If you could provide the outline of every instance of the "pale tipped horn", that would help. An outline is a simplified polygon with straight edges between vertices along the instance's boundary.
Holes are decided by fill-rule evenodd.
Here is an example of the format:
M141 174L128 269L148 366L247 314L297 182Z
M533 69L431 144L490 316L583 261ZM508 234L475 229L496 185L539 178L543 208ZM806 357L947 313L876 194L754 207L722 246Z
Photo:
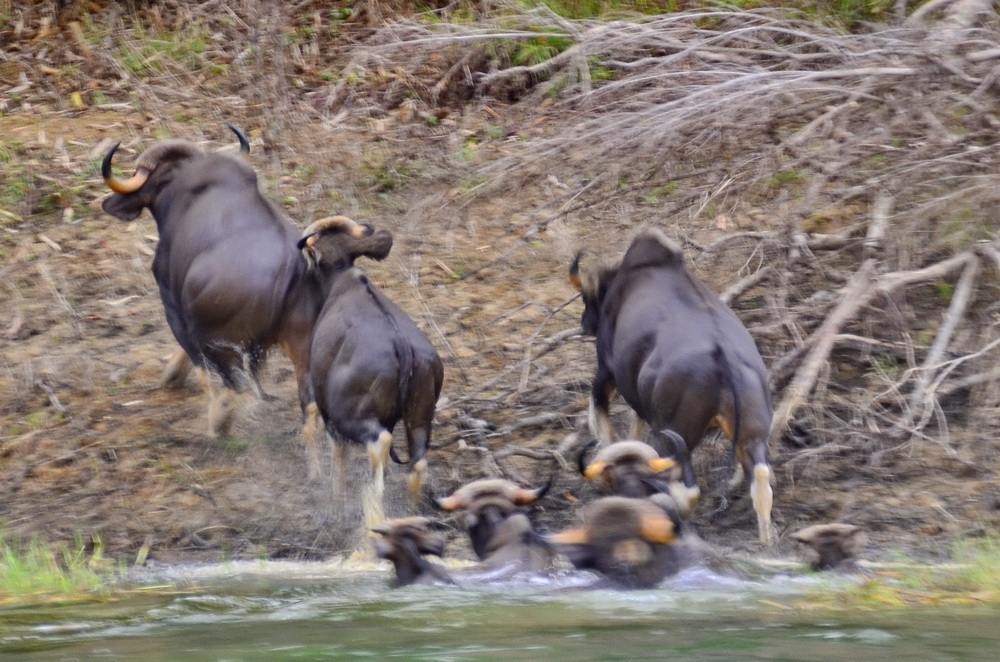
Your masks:
M673 522L666 516L652 515L642 516L640 523L640 534L644 540L648 542L662 544L668 544L674 542L675 538Z
M553 473L545 484L538 488L534 489L527 489L521 488L516 491L513 501L517 505L528 505L533 503L545 496L550 489L554 481L555 474Z
M669 470L676 466L676 462L670 458L664 458L653 458L649 460L647 464L652 471L656 473L660 473Z
M346 233L355 238L362 238L372 233L373 229L369 226L361 224L346 216L338 215L315 220L303 232L302 238L307 238L311 235L327 232L332 232L337 231Z
M121 194L127 194L135 192L143 186L149 177L150 171L146 168L141 166L136 168L134 175L127 180L121 180L115 177L112 173L112 159L118 148L121 143L116 143L108 152L103 160L101 170L103 178L106 184L113 192Z

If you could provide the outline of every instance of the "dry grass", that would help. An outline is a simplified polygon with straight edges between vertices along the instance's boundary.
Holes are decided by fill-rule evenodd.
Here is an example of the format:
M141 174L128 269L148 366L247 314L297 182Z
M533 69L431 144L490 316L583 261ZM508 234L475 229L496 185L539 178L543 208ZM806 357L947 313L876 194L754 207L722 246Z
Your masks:
M879 543L904 538L920 549L941 553L940 539L995 526L997 375L997 97L996 16L958 26L962 13L934 14L850 33L797 14L712 8L658 16L568 19L544 8L505 4L498 12L344 17L308 1L292 16L273 2L219 3L219 12L160 2L129 15L117 2L79 20L92 52L88 58L67 31L43 36L46 3L18 8L22 31L0 64L4 173L0 188L4 291L13 311L1 373L6 408L0 451L7 474L0 513L27 534L48 526L71 539L71 522L109 527L108 547L133 552L152 530L160 548L194 551L271 545L269 553L317 555L344 544L324 485L303 485L292 407L253 407L231 449L212 448L200 437L202 401L192 394L166 395L151 390L160 358L172 350L148 267L153 228L115 224L96 210L103 191L93 163L103 138L124 139L123 160L162 136L228 142L222 120L241 122L254 139L253 161L265 190L301 223L335 211L384 224L398 237L392 258L372 272L429 333L447 362L446 397L439 412L433 478L441 491L464 479L498 472L531 484L573 453L594 353L577 332L579 308L563 278L569 255L582 244L615 256L636 226L653 223L685 241L692 268L727 298L755 335L773 375L776 403L795 393L774 449L780 471L776 505L781 525L846 518L873 529ZM744 540L751 517L738 509L698 521L711 540ZM725 448L711 439L698 451L699 475L710 487L725 481ZM556 523L582 494L574 475L563 469L545 516ZM276 361L269 387L287 403L294 401L286 369ZM839 307L856 274L863 297ZM115 501L94 497L110 484L121 490ZM0 23L0 38L14 38L15 22Z

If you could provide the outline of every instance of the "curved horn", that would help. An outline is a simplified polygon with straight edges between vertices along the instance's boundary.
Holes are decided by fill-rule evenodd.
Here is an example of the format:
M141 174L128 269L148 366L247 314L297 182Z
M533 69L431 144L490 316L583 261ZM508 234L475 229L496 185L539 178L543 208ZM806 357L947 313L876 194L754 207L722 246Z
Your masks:
M327 217L319 219L311 223L303 232L303 238L307 239L308 235L322 233L328 231L338 231L347 233L356 238L361 238L368 235L372 232L371 226L362 225L347 216L337 215L338 216Z
M569 268L569 281L578 291L582 291L583 283L580 274L580 262L582 251L579 251L575 256Z
M555 471L549 477L546 483L542 486L533 490L521 488L516 491L513 501L518 505L529 505L544 497L550 489L555 479Z
M437 509L447 512L450 512L464 508L466 504L463 499L460 498L455 495L444 498L431 497L431 501Z
M224 125L233 132L239 140L241 153L246 154L250 152L250 144L248 139L242 131L234 125L228 122Z
M668 470L676 466L677 463L671 458L653 458L649 460L647 464L652 471L656 473L660 473Z
M584 446L577 458L577 463L579 472L582 476L587 477L587 466L585 459L586 454L591 448L599 443L596 438Z
M648 515L642 517L640 523L640 534L642 538L648 542L663 544L668 544L674 542L675 538L674 533L674 526L669 517L656 515Z
M120 145L120 142L114 145L107 153L102 163L101 172L106 185L115 193L124 194L133 193L143 186L148 178L149 174L149 170L143 167L137 167L133 176L127 180L121 180L113 176L111 166L113 157Z

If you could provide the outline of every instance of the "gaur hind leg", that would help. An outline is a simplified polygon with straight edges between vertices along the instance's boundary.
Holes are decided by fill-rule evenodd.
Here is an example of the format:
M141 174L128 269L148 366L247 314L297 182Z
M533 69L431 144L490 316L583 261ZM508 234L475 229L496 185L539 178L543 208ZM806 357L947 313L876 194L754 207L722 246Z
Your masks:
M209 437L216 438L226 436L230 433L235 413L234 396L232 390L218 383L215 377L207 370L202 370L203 383L209 398L208 417Z
M322 427L319 410L314 397L309 372L310 335L305 331L293 329L280 344L292 363L297 383L299 401L303 414L303 440L306 452L307 468L310 479L318 478L321 473L320 462L319 439Z
M177 390L183 387L186 379L193 367L193 363L185 350L181 348L177 348L170 357L161 375L159 383L159 387L165 389Z
M362 501L365 523L368 530L383 523L385 519L383 502L385 485L385 470L392 442L392 435L376 421L371 419L355 422L343 423L337 426L342 438L365 444L368 460L369 474Z
M306 453L308 479L313 480L318 479L321 475L320 444L319 439L323 431L323 424L317 403L313 402L307 405L305 412L305 421L303 427L303 437Z
M406 431L409 449L409 457L411 465L410 474L408 478L408 491L415 504L420 502L423 487L427 480L428 466L426 455L429 445L429 423L423 426L413 427L407 425Z
M753 438L748 444L744 456L745 471L751 476L750 494L757 520L759 540L762 544L770 544L773 540L772 520L773 492L771 485L773 475L768 460L767 435Z
M605 446L613 443L614 439L613 429L609 415L609 409L610 399L616 388L609 372L604 367L599 366L593 382L588 417L588 423L591 433L598 441L598 446Z
M333 483L333 493L336 499L342 502L346 502L348 498L348 484L350 453L350 447L348 442L333 435L327 435L331 445L331 452Z

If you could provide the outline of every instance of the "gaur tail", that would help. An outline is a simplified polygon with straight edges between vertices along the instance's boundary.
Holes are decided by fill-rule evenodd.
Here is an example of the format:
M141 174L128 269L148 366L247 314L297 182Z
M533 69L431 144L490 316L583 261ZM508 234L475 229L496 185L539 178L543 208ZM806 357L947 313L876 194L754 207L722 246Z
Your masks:
M741 417L741 403L735 377L727 355L722 345L717 343L713 353L713 357L719 366L723 379L733 398L733 423L732 438L730 448L730 461L735 470L737 466L736 446L740 439Z

